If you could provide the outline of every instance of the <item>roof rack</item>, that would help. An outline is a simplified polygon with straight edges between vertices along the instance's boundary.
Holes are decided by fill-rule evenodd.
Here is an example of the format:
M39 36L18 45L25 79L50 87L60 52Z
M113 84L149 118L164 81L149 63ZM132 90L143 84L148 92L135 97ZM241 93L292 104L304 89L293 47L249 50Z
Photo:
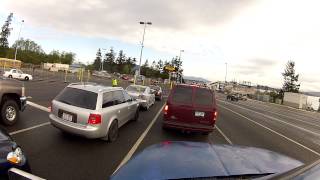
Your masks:
M97 83L93 82L78 82L76 83L70 83L69 86L78 85L99 85Z

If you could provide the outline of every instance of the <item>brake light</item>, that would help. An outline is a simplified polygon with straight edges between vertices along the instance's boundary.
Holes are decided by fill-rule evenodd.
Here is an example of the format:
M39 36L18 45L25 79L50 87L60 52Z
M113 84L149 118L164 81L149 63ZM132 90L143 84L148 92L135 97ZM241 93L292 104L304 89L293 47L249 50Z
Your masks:
M164 108L164 115L167 115L168 111L169 107L168 109L168 105L167 104Z
M213 114L213 120L216 121L217 120L218 112L216 110Z
M88 119L88 124L101 124L101 115L99 114L90 114L89 118Z
M51 100L50 106L48 108L49 112L52 112L52 102Z

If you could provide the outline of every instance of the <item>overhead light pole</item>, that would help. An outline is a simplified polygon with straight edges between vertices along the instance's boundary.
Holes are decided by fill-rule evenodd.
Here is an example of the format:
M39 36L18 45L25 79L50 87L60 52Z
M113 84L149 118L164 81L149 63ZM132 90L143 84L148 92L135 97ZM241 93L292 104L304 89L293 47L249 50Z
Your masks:
M142 55L144 46L144 42L145 32L147 25L152 25L152 22L138 22L142 25L144 25L143 35L141 43L140 59L139 62L139 70L138 74L140 75L141 71L141 67Z
M24 22L24 20L22 20L20 25L20 29L18 34L18 38L15 50L15 55L14 59L16 60L18 47L20 36L22 28L22 26Z
M103 48L101 49L104 50L105 53L103 55L102 53L101 66L101 71L105 70L103 68L104 62L104 58L103 58L106 53L107 51L107 49Z
M226 65L225 76L225 84L227 81L227 62L224 64Z
M178 70L177 69L178 72L179 82L182 83L182 74L180 74L179 69L180 71L180 66ZM184 53L184 50L180 50L179 57L179 61L181 61L181 57L183 51Z

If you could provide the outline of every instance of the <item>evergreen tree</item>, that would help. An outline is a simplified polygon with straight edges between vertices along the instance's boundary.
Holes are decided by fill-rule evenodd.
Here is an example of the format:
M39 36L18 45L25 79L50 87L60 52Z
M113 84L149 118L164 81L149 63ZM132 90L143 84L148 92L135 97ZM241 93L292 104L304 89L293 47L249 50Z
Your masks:
M124 55L123 50L120 50L118 56L116 60L116 63L118 67L117 71L118 69L118 72L121 72L122 69L126 59L125 54Z
M282 87L283 92L293 92L297 93L299 92L300 84L298 84L298 82L299 74L295 74L295 62L293 61L288 61L285 68L284 73L282 73L284 80L283 89Z
M10 28L11 20L12 22L13 13L10 13L1 29L0 38L0 48L8 48L9 46L8 42L8 38L10 34L12 29Z
M106 70L112 72L113 67L115 63L115 56L116 56L114 52L113 48L110 48L109 52L105 54L104 63L103 61L104 65L104 68L105 66Z
M96 57L94 61L93 66L94 70L101 70L101 65L102 57L100 48L99 48L96 54Z

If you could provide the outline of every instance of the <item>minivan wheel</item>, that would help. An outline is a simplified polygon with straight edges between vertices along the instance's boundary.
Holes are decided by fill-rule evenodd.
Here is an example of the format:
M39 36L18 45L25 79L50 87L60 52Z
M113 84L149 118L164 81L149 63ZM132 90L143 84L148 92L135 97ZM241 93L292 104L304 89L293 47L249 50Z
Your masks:
M108 141L110 142L113 142L117 139L118 135L118 124L116 120L114 120L111 125L109 129L108 137Z
M6 125L12 125L16 123L16 122L19 118L19 108L17 104L14 100L5 100L5 101L2 105L1 110L1 114L2 122Z
M29 79L28 75L27 77L26 75L25 80L28 81Z

